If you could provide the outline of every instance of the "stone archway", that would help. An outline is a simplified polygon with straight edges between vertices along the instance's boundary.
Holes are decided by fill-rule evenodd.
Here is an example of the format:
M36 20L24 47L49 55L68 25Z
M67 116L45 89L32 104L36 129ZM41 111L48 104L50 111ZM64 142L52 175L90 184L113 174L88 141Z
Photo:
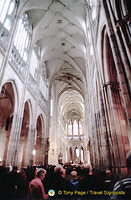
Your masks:
M43 126L42 128L42 121L41 116L38 116L37 120L36 131L37 131L36 135L35 152L34 162L38 167L38 165L42 165L43 163L43 143L42 130Z
M0 95L0 159L1 165L5 165L6 164L6 160L8 151L8 147L9 143L11 130L13 118L14 109L15 105L15 100L13 88L11 83L9 82L3 85Z

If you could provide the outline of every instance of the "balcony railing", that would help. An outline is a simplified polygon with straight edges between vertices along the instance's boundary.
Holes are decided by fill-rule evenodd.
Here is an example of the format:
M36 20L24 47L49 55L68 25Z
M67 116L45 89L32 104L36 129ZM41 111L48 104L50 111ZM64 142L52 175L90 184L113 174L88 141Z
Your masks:
M86 141L86 136L84 135L79 136L81 135L77 136L72 135L74 136L70 135L72 136L68 135L67 137L69 141Z
M36 82L30 73L29 72L28 83L28 87L31 92L31 94L32 92L34 96L36 93L36 89L35 91L36 86Z
M9 57L9 62L11 66L22 80L24 81L26 77L26 74L27 64L23 59L19 53L14 45L13 44L12 50ZM36 82L35 80L29 72L29 74L27 84L27 86L29 90L32 94L32 95L36 97L38 102L43 109L45 110L45 109L47 105L47 101L40 90L39 89L36 96ZM2 30L0 32L0 50L4 53L6 52L8 43L9 41L9 34L7 30L0 24L0 29L2 26Z
M15 69L20 76L24 81L25 78L25 76L26 72L25 74L27 65L26 63L22 58L15 47L16 46L13 46L10 56L9 60L13 68L15 68Z

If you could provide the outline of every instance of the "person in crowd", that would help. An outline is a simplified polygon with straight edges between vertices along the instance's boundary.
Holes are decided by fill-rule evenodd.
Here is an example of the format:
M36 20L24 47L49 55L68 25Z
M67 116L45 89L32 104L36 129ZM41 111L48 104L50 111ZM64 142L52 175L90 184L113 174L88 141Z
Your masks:
M42 168L38 168L36 171L36 177L30 182L29 187L29 199L33 200L37 200L48 199L48 194L45 193L44 184L43 186L42 180L45 178L46 170Z
M3 200L8 199L8 189L7 185L8 181L8 171L4 166L0 166L0 200Z
M69 181L70 183L70 190L72 191L77 190L79 183L79 179L77 175L77 171L73 170L71 173L71 180Z
M66 190L68 190L69 186L69 181L67 181L65 177L66 177L66 171L63 167L62 165L58 164L54 169L54 176L52 176L51 185L49 182L49 186L50 184L52 188L48 188L51 189L53 189L55 192L55 196L52 198L57 199L65 199L65 195L63 195L63 191ZM58 194L60 193L57 191L62 191L62 194Z
M130 200L131 198L131 151L129 151L126 158L127 173L127 177L119 181L117 181L113 188L114 194L112 194L111 199L112 200Z
M8 199L14 200L18 199L16 200L22 199L20 200L24 199L23 200L25 199L26 192L26 188L25 181L22 175L19 171L17 167L15 166L14 166L12 171L10 173L9 171L8 178L7 186L8 190Z
M27 183L29 186L29 182L30 183L32 179L34 179L35 174L36 170L36 167L34 166L27 166L26 173L27 179Z
M79 184L78 186L78 190L81 191L89 191L89 192L86 197L87 199L95 200L96 199L104 199L103 196L103 192L100 196L98 193L98 195L91 192L92 191L97 191L95 192L103 191L104 179L100 171L96 170L93 170L91 165L89 164L84 164L82 168L82 179L81 179ZM84 195L81 199L84 199L85 197Z
M83 177L81 181L80 182L80 186L79 186L81 190L82 190L82 189L86 191L89 190L94 190L95 187L95 190L100 190L101 188L101 183L102 180L99 173L96 170L93 174L93 170L91 165L89 164L84 164L82 168L82 177ZM101 178L101 181L100 180Z
M110 169L107 168L105 171L105 177L104 181L105 179L104 184L104 189L112 191L113 187L114 179L113 175Z
M58 164L54 169L54 173L60 178L65 178L66 174L66 170L64 169L62 165Z
M50 165L46 174L46 176L44 180L45 181L41 181L43 182L46 193L48 193L48 191L54 187L54 182L55 178L54 169L56 166L55 165L51 165L51 167Z

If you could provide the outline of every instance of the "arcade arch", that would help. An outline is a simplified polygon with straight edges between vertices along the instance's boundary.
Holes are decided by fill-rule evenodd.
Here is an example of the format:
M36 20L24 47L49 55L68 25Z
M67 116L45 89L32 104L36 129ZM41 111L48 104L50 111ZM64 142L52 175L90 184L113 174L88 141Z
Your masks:
M43 150L44 135L43 136L44 132L44 127L45 129L43 119L41 115L39 115L37 119L36 130L35 146L34 149L34 165L35 163L38 167L38 165L42 165L43 163L43 154L44 148Z
M2 87L0 95L0 161L2 165L5 165L6 163L7 156L9 143L11 136L11 131L13 119L15 106L15 96L13 86L14 85L10 82L6 82Z

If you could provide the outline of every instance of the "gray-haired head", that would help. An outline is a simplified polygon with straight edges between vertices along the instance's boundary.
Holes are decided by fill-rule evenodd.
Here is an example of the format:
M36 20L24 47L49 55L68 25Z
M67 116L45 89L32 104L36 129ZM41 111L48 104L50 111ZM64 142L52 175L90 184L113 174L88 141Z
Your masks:
M42 168L38 168L36 171L36 177L39 177L40 178L43 173L45 175L46 174L46 170Z

